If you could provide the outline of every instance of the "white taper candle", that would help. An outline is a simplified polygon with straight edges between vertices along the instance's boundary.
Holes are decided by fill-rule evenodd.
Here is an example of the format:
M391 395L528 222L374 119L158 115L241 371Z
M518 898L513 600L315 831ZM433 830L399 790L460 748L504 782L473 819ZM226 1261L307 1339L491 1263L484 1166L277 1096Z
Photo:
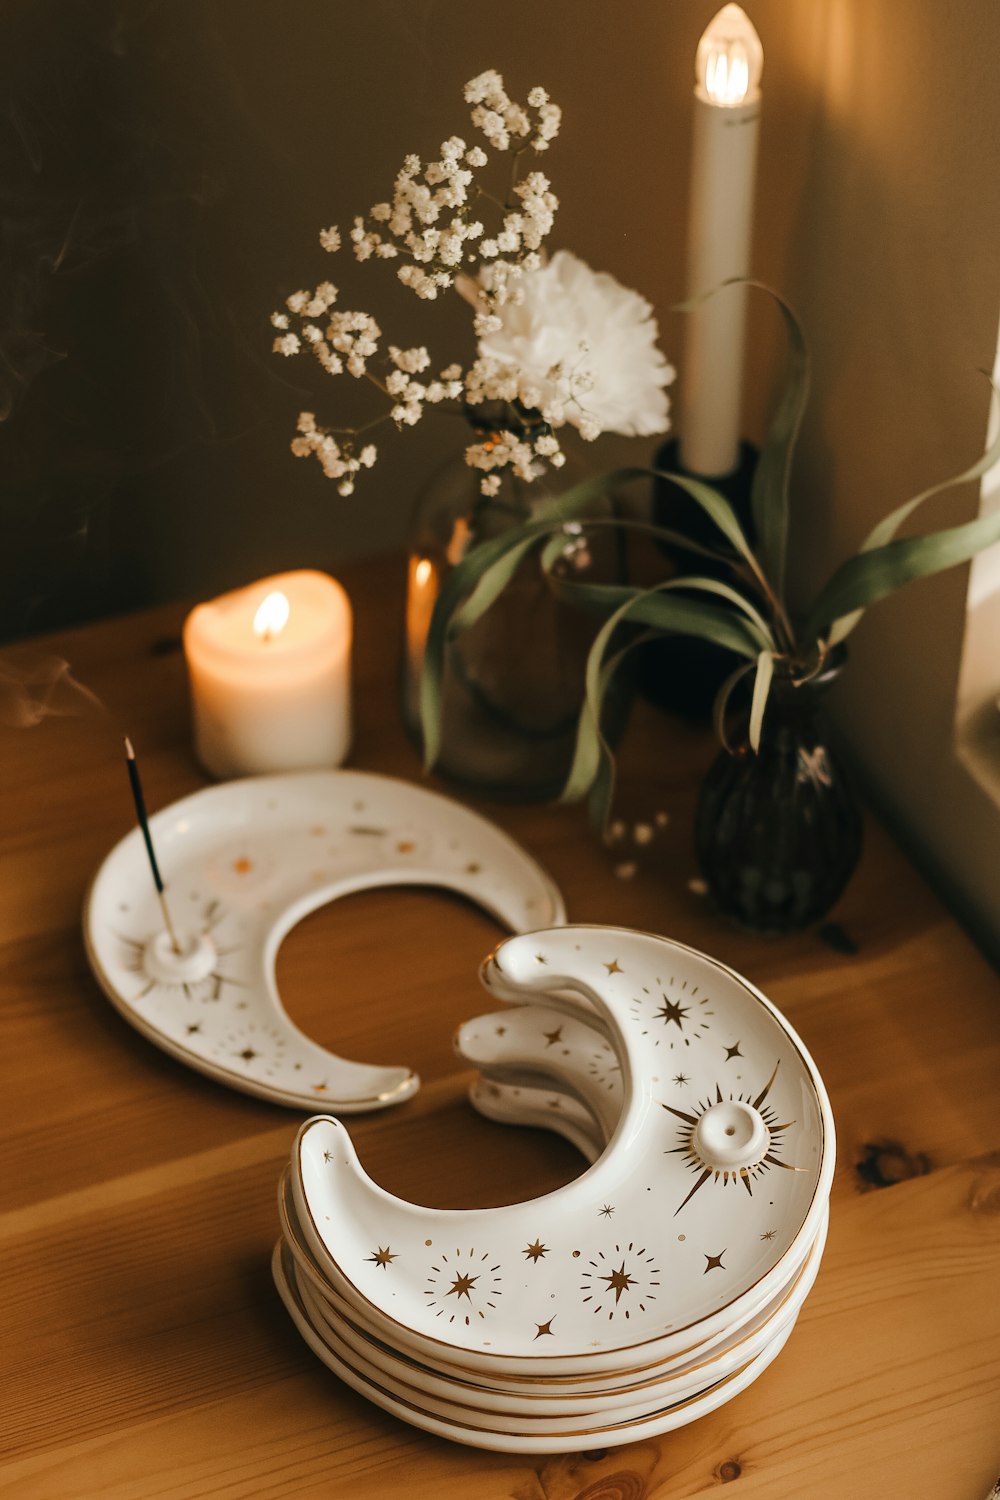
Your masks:
M697 53L687 292L693 297L749 272L763 51L753 25L738 4L727 4L718 12L703 35ZM687 317L680 459L689 473L724 477L738 467L739 454L746 288L728 286Z

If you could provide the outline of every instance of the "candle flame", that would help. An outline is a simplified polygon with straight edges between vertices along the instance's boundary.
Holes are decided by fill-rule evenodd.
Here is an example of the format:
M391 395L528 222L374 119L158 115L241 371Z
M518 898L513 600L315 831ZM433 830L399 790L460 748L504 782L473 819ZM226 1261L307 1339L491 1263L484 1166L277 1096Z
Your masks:
M256 635L264 641L270 641L284 629L290 614L290 606L286 595L278 590L267 595L257 610L253 622L253 629Z
M422 558L416 563L414 575L416 585L422 588L427 584L432 572L432 562L427 558Z
M755 28L741 7L735 4L727 4L718 12L704 32L698 47L696 62L697 94L713 104L732 107L755 101L759 96L759 86L763 63L763 50Z

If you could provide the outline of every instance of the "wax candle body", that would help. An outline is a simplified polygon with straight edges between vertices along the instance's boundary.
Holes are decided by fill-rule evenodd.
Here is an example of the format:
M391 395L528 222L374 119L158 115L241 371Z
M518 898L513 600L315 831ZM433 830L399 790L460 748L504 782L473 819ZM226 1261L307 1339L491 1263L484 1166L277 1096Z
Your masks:
M695 297L749 272L760 103L760 43L748 19L736 5L727 5L713 20L700 45L695 103L688 255L688 294ZM728 476L738 465L744 347L746 288L726 286L687 317L685 350L681 461L689 472L710 477Z
M350 664L352 625L350 605L342 586L325 574L302 570L265 579L196 607L184 624L184 647L190 679L195 751L206 770L219 777L340 765L349 751L351 735ZM264 600L273 593L283 594L289 605L286 623L274 632L255 630L254 621Z

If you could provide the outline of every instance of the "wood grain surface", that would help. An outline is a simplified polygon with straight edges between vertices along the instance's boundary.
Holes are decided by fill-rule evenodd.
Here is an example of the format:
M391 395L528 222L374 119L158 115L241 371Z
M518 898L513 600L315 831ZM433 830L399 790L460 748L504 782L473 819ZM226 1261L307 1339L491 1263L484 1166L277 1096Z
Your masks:
M205 784L192 756L179 630L184 610L177 605L25 646L5 659L28 669L44 654L61 654L106 706L106 713L48 720L30 731L0 728L0 1065L2 1072L0 1495L23 1500L231 1500L307 1495L457 1500L679 1500L733 1484L732 1495L780 1500L983 1500L1000 1461L1000 985L995 974L871 817L862 866L825 932L763 940L725 925L692 888L691 828L698 780L714 751L708 736L639 706L624 751L619 807L627 822L665 812L670 820L647 847L601 846L579 808L482 807L538 856L562 888L571 919L655 930L711 952L761 985L801 1032L829 1086L840 1138L829 1245L819 1278L786 1351L746 1393L687 1429L626 1447L541 1460L478 1453L412 1430L337 1383L299 1340L271 1285L267 1260L278 1231L274 1191L301 1115L231 1092L166 1057L129 1028L103 998L83 958L79 914L89 876L132 821L120 736L134 737L152 809ZM567 1144L536 1131L499 1127L473 1114L450 1042L457 1023L483 1008L476 965L499 935L493 921L460 900L422 890L359 894L312 915L290 934L279 957L279 982L293 1019L319 1040L354 1058L410 1063L425 1081L416 1099L394 1111L349 1122L364 1166L390 1191L435 1206L484 1206L536 1195L574 1177L582 1163ZM419 780L421 767L398 722L395 675L402 563L385 558L343 571L356 611L356 736L352 765Z

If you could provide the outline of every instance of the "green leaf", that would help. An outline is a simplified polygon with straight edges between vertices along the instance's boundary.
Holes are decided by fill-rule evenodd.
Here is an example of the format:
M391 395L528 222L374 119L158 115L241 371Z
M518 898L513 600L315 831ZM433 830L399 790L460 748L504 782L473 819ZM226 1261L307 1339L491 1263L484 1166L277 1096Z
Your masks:
M716 695L713 706L713 724L718 740L729 753L734 753L726 732L725 718L730 698L737 685L756 667L755 663L743 662L725 679Z
M669 481L689 495L699 506L740 555L749 563L754 572L759 574L759 564L730 502L720 493L706 483L672 471L652 470L653 476ZM690 546L686 540L683 545Z
M563 601L589 611L604 614L619 607L628 600L650 592L633 586L588 584L550 574L549 581L553 592ZM715 578L693 575L675 579L659 587L703 593L722 598L733 604L745 617L759 646L773 649L775 644L770 625L749 599L734 588ZM675 604L671 601L671 612Z
M750 745L755 754L759 752L762 725L774 669L774 656L772 652L762 650L757 660L751 705L748 736Z
M753 662L761 652L752 623L733 614L730 609L702 600L669 596L691 585L692 579L671 579L651 589L637 591L609 616L595 637L588 655L585 673L585 700L580 718L574 760L560 800L577 800L591 790L592 816L605 818L610 807L614 784L614 758L600 730L601 706L611 677L625 652L637 642L630 642L607 662L604 657L615 631L622 623L632 622L650 625L657 634L665 629L694 635L727 647ZM716 580L698 580L715 585Z
M889 542L901 525L927 500L951 487L982 478L995 463L1000 462L1000 426L993 441L976 462L964 471L932 486L897 508L879 522L863 543L860 556L873 551ZM861 619L866 606L862 605L838 616L827 616L834 621L827 637L829 645L833 645L846 638ZM812 618L818 618L820 612L828 609L825 599L842 569L825 587L813 611ZM995 398L1000 394L991 379L990 383ZM955 561L963 561L968 559L956 557ZM952 566L947 561L942 567Z
M512 579L526 557L536 546L545 532L513 539L503 553L481 573L470 595L453 613L448 628L449 636L469 628L490 608ZM463 562L481 561L478 555L482 549L476 547Z
M959 526L924 536L895 540L879 548L859 554L842 565L824 589L805 628L812 638L823 636L825 627L855 612L859 615L866 608L913 580L929 576L970 559L986 547L1000 540L1000 511Z
M785 324L789 346L788 368L784 391L757 460L751 491L751 505L761 565L779 597L784 598L791 465L809 393L809 359L802 330L792 309L784 299L762 283L752 281L747 284L766 291L776 302Z

